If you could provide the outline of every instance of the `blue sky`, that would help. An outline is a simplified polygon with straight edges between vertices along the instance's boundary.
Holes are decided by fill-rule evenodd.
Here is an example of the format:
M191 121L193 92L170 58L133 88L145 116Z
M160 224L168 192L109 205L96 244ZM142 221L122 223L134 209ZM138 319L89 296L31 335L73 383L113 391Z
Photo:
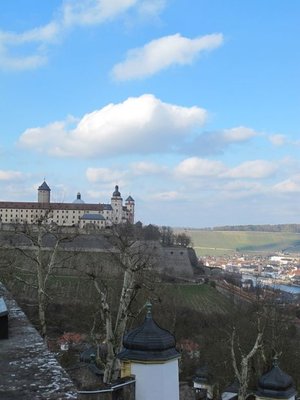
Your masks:
M79 190L85 202L109 202L114 187L117 183L124 198L130 194L136 200L136 218L147 224L194 227L214 226L228 224L300 223L300 76L300 3L296 0L184 0L25 0L1 0L0 5L0 108L1 112L0 177L1 200L36 201L36 188L45 178L50 187L53 201L72 202Z

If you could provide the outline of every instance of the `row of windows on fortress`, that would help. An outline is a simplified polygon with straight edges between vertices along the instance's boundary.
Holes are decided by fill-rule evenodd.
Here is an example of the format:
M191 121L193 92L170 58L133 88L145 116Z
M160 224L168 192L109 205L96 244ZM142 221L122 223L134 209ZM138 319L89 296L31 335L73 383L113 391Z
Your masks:
M94 214L102 214L106 221L111 221L114 219L118 222L118 216L113 217L113 213L109 210L98 211L80 210L53 210L48 216L47 220L50 222L55 222L59 224L66 224L71 225L78 224L81 217L85 214L93 213ZM36 219L43 215L44 210L29 209L0 209L0 217L3 222L10 223L25 222L30 223L34 223ZM105 221L97 221L97 225L98 224L104 225ZM129 214L128 212L125 212L126 218L128 218ZM114 212L118 213L117 208Z

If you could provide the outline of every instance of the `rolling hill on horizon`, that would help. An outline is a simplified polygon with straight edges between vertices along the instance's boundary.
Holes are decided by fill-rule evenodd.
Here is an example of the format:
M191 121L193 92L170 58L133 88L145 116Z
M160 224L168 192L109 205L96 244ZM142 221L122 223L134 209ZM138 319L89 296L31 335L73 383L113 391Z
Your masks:
M289 253L300 253L300 233L282 232L247 231L229 230L219 230L187 229L176 228L174 232L183 232L190 236L192 241L193 246L198 256L211 255L229 255L236 252L245 253L255 252L262 253L276 253L280 252Z

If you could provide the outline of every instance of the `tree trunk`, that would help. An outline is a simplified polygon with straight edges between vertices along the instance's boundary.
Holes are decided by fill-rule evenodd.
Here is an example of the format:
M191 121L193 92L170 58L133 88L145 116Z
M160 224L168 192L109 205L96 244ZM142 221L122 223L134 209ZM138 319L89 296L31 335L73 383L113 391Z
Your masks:
M247 392L250 376L250 370L249 365L250 361L254 356L259 349L261 345L262 341L263 333L259 330L254 344L251 350L246 355L241 353L241 359L239 367L238 367L235 350L235 330L234 328L231 337L231 352L233 367L235 375L239 382L240 388L239 386L238 399L241 400L245 400L247 396Z

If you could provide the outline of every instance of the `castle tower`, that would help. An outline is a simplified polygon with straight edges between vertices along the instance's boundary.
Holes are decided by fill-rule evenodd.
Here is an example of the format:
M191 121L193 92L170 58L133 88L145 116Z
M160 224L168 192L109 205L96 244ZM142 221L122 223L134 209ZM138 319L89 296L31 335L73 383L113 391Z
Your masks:
M282 399L283 400L295 400L297 393L295 389L294 383L291 377L280 369L276 357L273 361L273 365L271 369L260 378L258 384L258 389L256 393L256 399L259 400Z
M136 400L167 400L165 399L179 400L179 383L178 360L180 356L175 347L175 337L168 331L159 327L152 318L151 308L151 304L147 303L147 314L143 324L137 328L131 331L124 337L123 342L124 350L117 356L121 361L121 377L135 375L136 383Z
M114 224L122 222L123 212L123 200L119 191L119 188L117 184L115 187L115 190L112 195L111 202L111 206L113 211L112 214L112 223Z
M125 202L125 205L130 214L129 218L129 222L133 224L134 222L134 213L135 203L134 199L130 196L129 195Z
M38 188L38 202L40 203L49 204L50 202L50 194L51 190L47 184L45 180L44 181Z

